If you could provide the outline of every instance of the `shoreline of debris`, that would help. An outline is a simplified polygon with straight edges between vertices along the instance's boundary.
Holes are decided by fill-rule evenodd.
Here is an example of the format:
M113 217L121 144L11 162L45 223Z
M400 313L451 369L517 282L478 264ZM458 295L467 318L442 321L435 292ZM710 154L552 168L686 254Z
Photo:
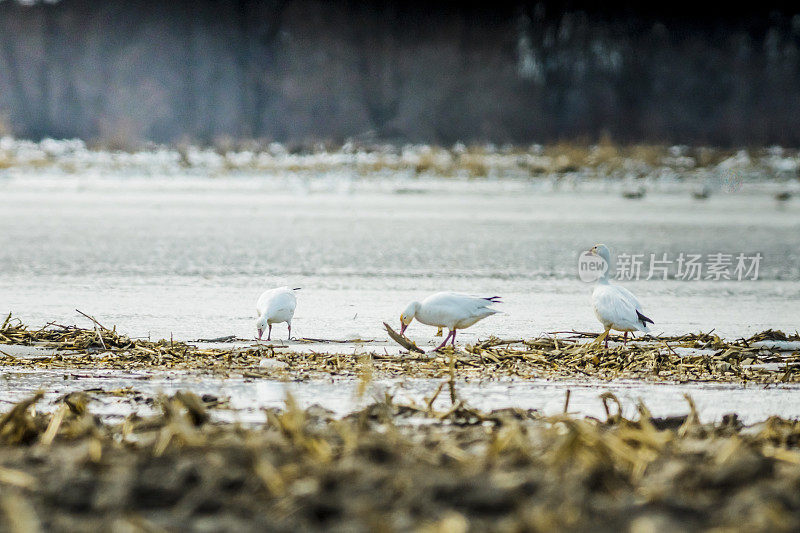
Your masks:
M153 144L131 151L109 149L101 146L90 147L80 139L44 139L39 142L4 136L0 138L0 173L32 177L48 174L55 176L84 175L201 176L248 175L305 175L346 174L358 176L392 176L485 179L586 179L641 180L701 182L710 190L737 191L744 182L763 181L796 182L800 171L800 149L773 147L727 149L705 146L638 144L618 144L606 139L596 143L568 142L519 146L486 144L441 146L422 144L401 145L349 142L338 145L289 146L278 143L244 143L213 147L189 145L170 146Z
M580 378L587 377L609 380L626 378L659 381L686 382L703 381L769 383L800 383L800 335L768 330L745 339L725 340L712 333L689 334L675 337L646 337L606 349L587 340L597 337L595 333L565 332L537 338L504 340L494 337L454 350L450 347L436 353L388 355L376 352L339 353L334 343L332 352L286 350L272 345L254 345L206 348L171 339L156 341L129 338L103 326L94 319L94 329L51 324L37 330L30 329L9 314L0 329L0 366L49 369L80 368L135 370L194 370L223 375L242 375L257 378L325 375L357 377L369 375L441 378L449 376L472 377L508 376L520 379L550 377ZM52 349L53 353L27 357L17 357L2 350L2 345L40 346Z

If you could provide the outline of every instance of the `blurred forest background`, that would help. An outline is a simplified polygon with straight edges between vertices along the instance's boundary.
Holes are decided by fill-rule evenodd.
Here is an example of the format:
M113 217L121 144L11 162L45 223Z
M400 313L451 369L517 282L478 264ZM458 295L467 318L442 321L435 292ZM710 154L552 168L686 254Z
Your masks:
M704 143L726 145L800 144L800 17L783 6L726 7L723 12L680 3L661 4L572 2L436 2L285 0L64 0L52 2L0 1L0 131L34 139L76 137L122 149L144 141L218 143L226 139L255 139L293 143L347 140L440 143L469 142L522 143L609 137L622 142Z

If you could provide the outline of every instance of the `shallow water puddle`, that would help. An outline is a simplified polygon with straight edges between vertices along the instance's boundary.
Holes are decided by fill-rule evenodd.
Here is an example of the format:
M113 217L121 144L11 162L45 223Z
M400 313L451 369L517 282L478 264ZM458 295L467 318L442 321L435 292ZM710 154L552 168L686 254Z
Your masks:
M132 372L88 370L35 370L7 367L0 380L0 393L4 403L13 404L41 389L47 392L39 407L50 411L58 398L73 391L87 391L93 399L90 408L93 413L106 418L124 417L131 413L150 414L154 411L150 398L160 393L171 394L179 390L189 390L201 396L215 397L222 403L211 411L217 420L254 423L264 421L263 408L283 407L288 392L303 407L318 404L340 416L361 408L388 393L398 402L424 405L436 392L443 380L435 379L376 380L369 385L365 394L359 398L360 380L336 378L284 381L261 379L212 377L186 372ZM642 400L655 416L681 415L689 412L685 394L692 396L703 421L718 420L727 413L736 412L745 423L755 422L772 415L792 418L800 416L800 386L775 386L703 383L650 383L631 380L608 381L592 380L502 380L456 381L456 394L470 406L486 411L508 407L535 409L549 415L563 413L566 391L570 391L568 410L571 414L604 418L606 414L598 395L609 390L621 400L624 416L635 416L637 401ZM451 403L446 386L432 405L439 410L447 410Z

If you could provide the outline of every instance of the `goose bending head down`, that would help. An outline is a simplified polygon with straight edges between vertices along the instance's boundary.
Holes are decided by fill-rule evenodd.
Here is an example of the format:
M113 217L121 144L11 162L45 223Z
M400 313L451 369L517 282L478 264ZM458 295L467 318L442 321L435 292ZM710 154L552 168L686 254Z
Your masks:
M449 292L441 292L429 296L421 302L415 301L409 304L400 317L401 322L400 331L402 335L414 319L424 324L441 328L447 327L450 331L442 343L435 350L443 348L449 341L455 347L456 330L466 328L487 317L500 312L490 307L493 303L502 303L499 296L484 298Z
M288 327L288 338L291 339L291 323L296 307L296 298L294 292L301 289L299 288L291 289L287 287L281 287L268 290L262 293L257 302L257 310L258 318L256 324L258 335L258 340L262 338L264 331L268 331L268 336L267 340L271 340L271 330L273 324L285 322Z
M605 339L605 347L608 348L608 337L610 330L623 331L626 343L628 333L635 331L649 332L648 323L653 324L653 320L644 315L643 309L637 298L628 290L623 287L611 284L609 280L610 260L610 252L607 246L603 244L596 244L588 252L603 259L607 267L598 280L592 295L592 305L595 315L604 327L605 331L597 340Z

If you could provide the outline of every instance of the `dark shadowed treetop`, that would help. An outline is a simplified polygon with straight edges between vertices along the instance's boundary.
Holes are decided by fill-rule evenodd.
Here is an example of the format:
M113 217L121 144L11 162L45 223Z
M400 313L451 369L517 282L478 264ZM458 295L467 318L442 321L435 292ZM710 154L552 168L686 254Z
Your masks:
M223 138L276 140L290 142L354 139L445 143L489 141L523 143L571 138L595 139L605 134L621 141L800 145L800 22L799 9L779 3L719 8L695 2L428 2L285 0L188 1L72 0L21 3L0 0L0 130L27 137L77 137L125 146L141 141L211 143Z

